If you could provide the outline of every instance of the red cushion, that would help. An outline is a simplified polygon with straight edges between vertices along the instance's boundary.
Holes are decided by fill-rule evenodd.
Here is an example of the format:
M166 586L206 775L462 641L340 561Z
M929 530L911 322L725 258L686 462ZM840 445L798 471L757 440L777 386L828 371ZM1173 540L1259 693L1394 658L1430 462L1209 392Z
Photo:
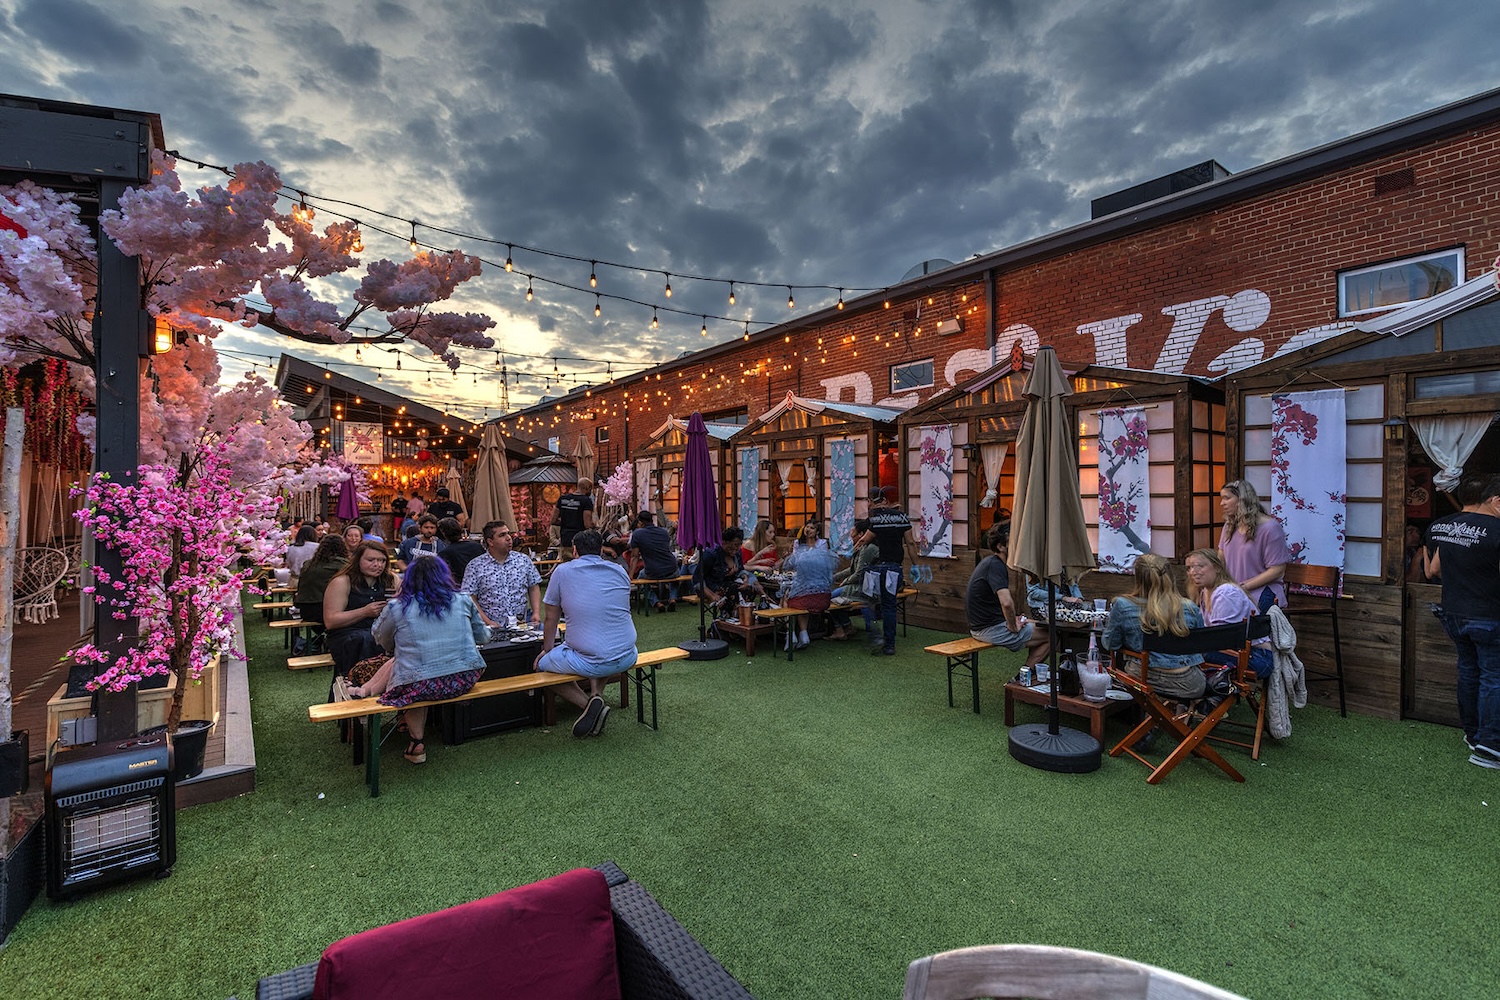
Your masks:
M347 937L327 947L320 960L313 994L314 1000L443 1000L489 996L525 997L529 1000L620 998L609 891L603 875L591 869L578 869L435 913L423 915Z

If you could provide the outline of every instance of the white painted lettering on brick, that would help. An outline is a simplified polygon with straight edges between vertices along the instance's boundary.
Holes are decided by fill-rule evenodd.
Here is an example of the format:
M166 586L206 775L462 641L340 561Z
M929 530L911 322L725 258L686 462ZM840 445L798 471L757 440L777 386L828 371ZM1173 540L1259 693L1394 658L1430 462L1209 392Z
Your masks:
M1143 314L1135 313L1079 325L1076 329L1079 334L1093 337L1095 343L1097 364L1112 367L1129 367L1126 345L1126 331L1133 325L1141 321Z
M873 384L870 375L865 372L854 372L820 380L820 384L824 387L824 399L832 402L845 401L860 405L872 404L873 398ZM853 398L848 400L840 399L845 389L852 391Z
M1270 297L1258 290L1248 288L1230 297L1218 295L1163 307L1162 313L1174 317L1174 324L1158 357L1154 370L1169 374L1182 374L1205 327L1214 313L1223 310L1225 324L1237 332L1249 332L1261 326L1270 315Z
M997 337L993 355L996 359L1009 357L1014 343L1018 338L1021 342L1023 353L1032 358L1038 350L1039 338L1036 330L1024 323L1016 323L1006 327Z
M998 357L1008 356L1010 349L1008 341L1003 354L985 349L968 349L955 352L945 365L944 376L949 387L958 385L960 375L968 372L979 373L984 372L994 365ZM1036 352L1034 345L1030 353ZM1035 339L1035 331L1031 333Z

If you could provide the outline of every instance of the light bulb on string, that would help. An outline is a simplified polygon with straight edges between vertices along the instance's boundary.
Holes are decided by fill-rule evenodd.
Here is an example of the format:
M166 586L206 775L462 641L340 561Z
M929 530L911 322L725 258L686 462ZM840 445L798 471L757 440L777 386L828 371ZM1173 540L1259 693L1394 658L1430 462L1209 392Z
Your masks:
M792 287L788 285L788 298L787 302L789 309L795 309L795 304Z
M362 362L362 354L361 349L357 344L356 349L355 358L356 362Z
M745 341L749 341L750 335L748 320L745 323L743 338Z
M836 309L839 310L843 310L845 306L843 295L843 289L840 287Z
M396 359L396 368L398 371L401 370L401 358L399 354L397 354Z
M496 351L494 365L495 370L502 370L502 362L500 352Z
M650 327L653 330L659 329L659 325L656 307L653 307L653 315Z
M411 220L411 234L409 242L409 248L412 253L418 252L419 246L416 236L416 228L417 224L415 220Z
M706 337L708 333L706 326L706 314L703 318L703 324L700 330L700 336Z
M597 319L601 314L600 298L598 293L596 293L596 301L594 310L594 314Z
M729 285L728 304L732 306L736 304L736 297L734 289L734 283L730 281Z
M533 298L532 276L528 275L528 283L525 296L526 297L526 301L531 302Z
M383 373L377 369L377 382L383 382Z
M666 282L664 292L665 297L671 298L673 293L670 281L670 274L666 272L663 272L665 277Z
M597 277L596 273L597 265L597 261L591 261L591 271L589 280L591 288L597 288Z
M507 244L507 256L504 265L506 271L511 273L514 269L512 258L512 245Z

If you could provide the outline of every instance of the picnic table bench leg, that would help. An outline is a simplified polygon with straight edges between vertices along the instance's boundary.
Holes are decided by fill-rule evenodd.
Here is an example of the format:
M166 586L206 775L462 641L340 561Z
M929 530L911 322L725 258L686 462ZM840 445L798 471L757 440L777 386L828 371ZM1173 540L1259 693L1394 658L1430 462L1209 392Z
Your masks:
M379 797L379 786L380 740L381 725L378 713L366 717L365 725L368 736L368 745L366 755L366 779L371 797Z
M948 695L948 702L950 708L954 707L953 684L953 673L956 665L959 658L950 655L946 657L947 667Z
M970 654L969 668L971 673L972 703L974 714L980 714L980 699L978 674L979 664L979 651L976 650Z
M658 729L656 697L656 668L654 664L644 669L638 667L634 669L633 676L636 687L636 694L638 722L644 724L644 690L650 691L652 710L650 727L654 730Z

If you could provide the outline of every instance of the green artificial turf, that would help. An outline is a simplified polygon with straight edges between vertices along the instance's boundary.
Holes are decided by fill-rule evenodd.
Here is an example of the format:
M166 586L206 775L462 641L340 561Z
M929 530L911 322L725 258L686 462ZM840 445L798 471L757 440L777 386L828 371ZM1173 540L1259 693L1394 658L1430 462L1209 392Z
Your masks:
M981 716L969 712L966 682L949 709L942 661L921 647L951 636L913 628L894 658L868 657L859 642L814 644L791 664L768 655L669 664L659 671L661 731L636 725L634 711L613 713L602 739L573 740L567 724L477 739L453 748L431 739L426 766L406 765L394 740L384 747L381 798L370 799L333 726L308 724L305 707L325 694L327 673L288 673L279 640L250 617L248 630L258 773L255 794L179 813L177 866L169 880L132 882L62 906L38 899L0 954L0 998L252 997L256 977L315 959L326 944L349 933L611 858L640 881L759 998L898 997L908 961L944 949L991 942L1039 942L1098 950L1164 966L1252 997L1481 996L1496 992L1495 890L1500 774L1470 766L1456 730L1307 709L1293 714L1294 736L1268 745L1259 764L1229 750L1248 781L1237 785L1203 761L1189 761L1154 788L1134 761L1108 759L1094 775L1058 775L1032 770L1007 757L1000 687L1017 662L1002 651L984 654ZM642 649L670 645L696 634L694 613L637 618ZM1018 706L1020 721L1040 720L1040 710ZM1111 721L1107 744L1124 734L1123 723Z

